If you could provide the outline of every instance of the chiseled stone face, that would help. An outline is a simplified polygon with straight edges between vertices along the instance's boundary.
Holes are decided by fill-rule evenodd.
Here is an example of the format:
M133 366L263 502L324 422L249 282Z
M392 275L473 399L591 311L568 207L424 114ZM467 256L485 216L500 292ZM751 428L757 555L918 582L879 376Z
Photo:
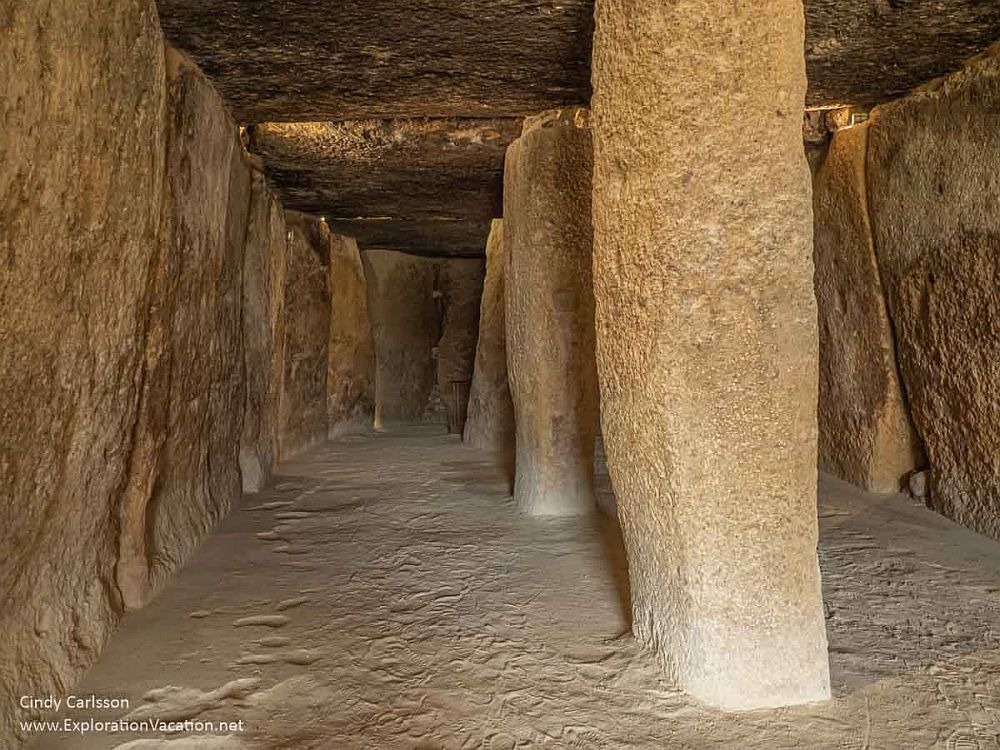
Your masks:
M423 416L436 381L436 375L433 353L440 336L440 317L435 293L436 261L398 252L377 250L364 252L363 256L368 292L368 306L376 352L376 427L399 423L419 421Z
M813 280L810 178L802 147L802 110L805 91L802 6L798 0L765 0L749 5L724 7L708 0L680 3L636 3L629 0L598 0L594 59L594 272L603 436L629 560L635 634L655 648L672 678L688 693L723 708L739 711L829 698L828 662L817 556L817 333Z
M486 267L483 293L480 306L479 332L469 400L468 415L463 440L470 445L497 455L508 469L512 471L515 439L513 407L508 380L505 313L505 278L507 257L502 218L493 221L486 249Z
M573 515L594 512L593 463L597 408L596 364L594 357L594 305L592 283L591 176L592 150L587 109L573 109L549 112L527 121L521 137L513 142L507 153L504 184L504 239L508 253L505 280L507 359L516 426L515 500L521 509L533 515Z
M877 257L896 334L900 368L916 427L925 443L931 475L931 505L957 522L1000 539L1000 462L1000 331L995 323L1000 317L1000 211L996 199L1000 157L1000 133L995 112L1000 105L1000 58L995 55L973 63L940 83L876 110L869 132L868 186Z
M892 328L886 309L869 220L865 165L868 136L867 123L835 132L814 180L814 240L815 278L820 334L819 467L872 492L898 493L907 474L923 462L919 441L912 426L899 380Z
M115 511L127 473L141 380L151 263L157 252L165 153L163 48L154 4L145 0L36 0L3 4L4 28L0 52L0 146L4 161L0 181L0 457L0 738L15 740L18 696L57 694L95 659L122 608L113 582L117 545Z

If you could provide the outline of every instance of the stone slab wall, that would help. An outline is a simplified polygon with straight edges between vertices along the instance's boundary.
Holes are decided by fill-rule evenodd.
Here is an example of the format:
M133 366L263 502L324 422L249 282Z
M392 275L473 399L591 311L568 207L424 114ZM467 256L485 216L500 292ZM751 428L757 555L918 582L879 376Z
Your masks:
M239 496L241 487L238 458L243 406L241 306L243 250L240 233L245 231L249 202L250 175L240 153L236 130L217 94L198 69L174 51L168 50L166 186L150 301L142 392L129 478L119 511L120 537L116 580L128 608L141 607Z
M911 424L898 373L893 331L886 309L869 220L865 164L869 129L867 124L836 131L813 180L815 281L820 335L819 467L871 492L898 493L906 475L922 463L920 444Z
M0 712L0 749L16 747L17 695L53 693L68 688L97 655L122 610L113 570L117 555L116 508L127 477L139 399L152 265L157 252L165 155L164 52L152 0L14 0L3 5L3 41L0 45L0 374Z
M277 385L280 381L280 374L275 374L273 364L281 352L275 331L283 304L283 274L287 243L283 211L266 184L262 173L254 171L252 181L243 271L243 334L245 389L245 403L240 458L244 492L257 492L263 487L271 473L276 457L274 437L277 420Z
M375 401L375 350L368 310L367 284L357 242L353 239L334 234L331 240L328 277L331 306L329 329L327 384L328 437L336 437L347 432L370 429L373 425Z
M314 217L296 212L285 212L288 235L287 266L285 270L282 333L283 339L282 356L284 365L282 374L278 429L279 441L278 460L284 460L324 440L327 435L327 371L331 313L330 290L328 275L331 241L331 234L325 223Z
M994 54L972 62L962 71L875 111L869 131L868 187L875 246L890 313L895 328L900 369L916 427L925 444L931 475L931 503L935 508L961 524L1000 539L1000 313L1000 209L996 197L1000 191L1000 57Z
M440 337L440 309L435 295L436 261L393 251L374 250L363 253L365 272L368 285L368 305L376 351L376 428L398 423L421 421L436 383L434 350Z
M0 749L20 746L18 695L65 692L96 658L124 610L145 604L241 494L241 453L253 457L248 489L264 480L274 458L276 404L285 355L275 336L286 328L284 311L285 245L284 212L268 191L221 100L196 66L163 44L153 3L140 0L17 2L4 9L10 43L0 47L0 147L6 167L0 179L0 412L0 434L17 438L0 441L0 612Z

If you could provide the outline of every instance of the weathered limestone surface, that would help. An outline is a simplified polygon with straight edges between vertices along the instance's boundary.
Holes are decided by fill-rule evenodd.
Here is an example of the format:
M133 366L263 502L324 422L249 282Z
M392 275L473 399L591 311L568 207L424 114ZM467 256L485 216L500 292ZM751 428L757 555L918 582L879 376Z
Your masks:
M423 414L436 381L433 351L440 337L440 316L435 295L436 261L392 251L365 251L363 258L368 288L368 306L376 352L376 392L375 427L383 427L392 423L419 421Z
M274 277L274 265L283 263L286 250L286 240L283 213L269 189L261 172L253 172L243 272L243 306L242 319L246 388L240 463L244 492L258 492L268 480L276 458L274 437L277 420L276 383L280 383L280 373L274 374L273 364L280 349L276 344L276 307L283 307L283 281Z
M919 440L912 427L899 379L892 328L884 301L881 280L875 256L869 219L865 167L868 127L864 124L836 132L814 179L814 236L815 284L819 315L820 373L819 408L819 467L872 492L893 493L900 491L904 477L922 462Z
M363 266L356 240L334 234L331 238L328 280L331 305L328 352L327 391L328 435L332 437L354 430L370 428L373 424L375 397L375 353L368 311L367 288Z
M314 217L287 210L288 248L283 290L284 298L282 315L283 361L278 427L278 460L285 460L325 439L328 431L326 391L330 332L331 306L328 268L332 236L325 223Z
M452 431L460 432L457 425L463 423L467 414L469 389L473 375L478 334L480 306L484 282L484 262L480 259L452 259L439 261L438 268L438 284L443 302L442 334L438 342L437 375L438 390L444 403L447 414L447 422ZM458 403L455 402L456 392L456 383L458 391Z
M244 401L241 321L243 245L249 201L250 175L241 154L235 128L216 93L197 68L173 50L167 50L167 140L166 183L159 250L153 270L140 408L128 480L119 513L120 535L116 580L127 608L141 607L239 496L241 486L238 459Z
M495 454L512 469L515 440L515 427L513 405L508 381L505 312L505 277L507 258L502 219L493 222L486 248L486 265L484 285L480 308L479 333L469 400L468 415L463 440L472 446Z
M122 610L113 575L117 547L115 509L127 472L139 391L150 264L156 250L163 179L163 52L153 3L142 0L17 0L3 4L3 41L0 45L0 278L0 608L0 749L16 747L17 719L30 718L17 707L18 696L56 694L67 688L95 658Z
M896 332L900 366L916 427L925 443L931 471L931 504L961 524L1000 539L1000 365L1000 210L995 199L1000 187L1000 136L996 115L1000 102L1000 58L993 56L976 62L935 86L878 109L869 131L868 184L876 251Z
M594 341L594 302L592 283L591 185L592 149L587 109L552 111L526 121L523 133L508 149L504 186L504 239L508 254L505 284L507 352L510 387L516 420L515 500L522 510L534 515L570 515L594 512L593 463L598 399Z
M594 60L594 266L603 436L629 558L635 634L658 651L671 678L687 692L725 709L747 709L823 699L830 696L826 642L817 557L817 338L811 243L810 179L802 147L802 105L806 88L801 1L776 0L722 7L708 0L674 4L598 0Z

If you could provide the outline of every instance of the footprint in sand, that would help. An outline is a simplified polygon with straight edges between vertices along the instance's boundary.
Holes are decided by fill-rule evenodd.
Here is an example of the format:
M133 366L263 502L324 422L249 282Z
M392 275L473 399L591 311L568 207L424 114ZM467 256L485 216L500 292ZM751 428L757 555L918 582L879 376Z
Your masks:
M232 624L236 627L249 627L260 626L274 628L278 628L283 627L291 621L288 616L280 615L258 615L241 618L237 620Z
M321 658L322 654L301 649L284 652L275 652L263 654L246 654L233 662L238 665L262 665L278 663L306 666L316 662Z
M280 612L283 611L298 607L311 601L309 597L303 596L286 599L278 603L276 610Z

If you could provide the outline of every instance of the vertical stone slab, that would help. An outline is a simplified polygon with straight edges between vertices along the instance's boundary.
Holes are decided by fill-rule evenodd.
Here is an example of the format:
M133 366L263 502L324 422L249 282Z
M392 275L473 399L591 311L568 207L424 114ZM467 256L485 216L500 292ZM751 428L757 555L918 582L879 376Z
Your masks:
M899 379L892 329L883 297L882 284L875 256L869 219L865 167L868 133L867 123L835 132L814 179L814 235L815 285L819 315L820 373L819 406L819 467L871 492L898 493L904 477L922 463L919 441L910 420Z
M442 335L438 343L437 375L439 392L445 406L449 431L459 433L467 415L469 389L472 381L479 324L479 313L484 281L484 265L482 259L443 259L439 264L439 286L443 301Z
M594 347L594 300L592 286L591 174L592 150L587 109L571 109L549 112L526 121L522 135L507 150L504 180L504 229L508 255L505 294L509 378L516 423L515 501L522 510L533 515L572 515L594 512L593 463L598 399Z
M280 454L280 412L285 370L285 292L290 241L287 229L285 210L273 196L269 201L269 252L268 259L269 303L268 316L272 340L271 369L267 397L267 407L268 437L271 442L272 470L276 467Z
M505 270L507 259L503 234L503 220L493 220L486 248L486 271L480 310L479 333L469 400L468 415L463 440L470 445L499 456L506 466L513 467L515 428L513 407L508 380L506 344L505 305Z
M655 647L669 674L687 693L726 709L750 709L829 698L828 662L817 556L817 339L811 242L810 178L802 148L802 111L806 84L803 54L803 14L800 0L776 0L724 6L704 0L681 3L636 3L629 0L597 0L593 64L595 287L603 436L628 554L636 636Z
M956 522L1000 539L1000 313L1000 209L996 198L1000 185L1000 134L996 112L1000 106L1000 57L994 54L969 64L961 71L925 89L876 110L869 132L868 185L876 251L896 335L900 367L917 429L924 441L930 466L932 506Z
M314 217L289 210L285 215L288 236L287 263L284 276L283 331L283 368L278 419L278 461L285 460L327 439L327 398L326 391L331 310L328 270L331 235L325 223Z
M375 353L368 311L367 288L362 262L356 240L339 235L332 235L328 276L331 302L327 383L328 436L332 438L351 431L371 429L373 423L375 398Z
M244 404L241 318L243 247L249 201L250 175L241 152L236 128L215 91L196 66L175 50L167 49L167 131L166 186L161 221L159 253L152 282L141 402L129 475L119 512L120 536L116 581L127 608L141 607L239 497L241 486L238 458Z
M436 374L433 351L440 337L440 317L435 294L435 261L393 251L365 251L363 258L368 286L368 302L376 353L376 396L375 427L380 428L396 423L415 422L421 419L436 381Z
M272 299L279 290L272 285L271 272L274 230L271 223L279 218L272 210L274 199L261 172L253 171L243 271L243 309L242 320L245 380L245 403L240 456L240 464L244 493L258 492L268 480L274 464L274 448L273 441L275 410L270 407L270 395L272 388L272 364L275 350L272 319ZM278 255L284 255L284 225L282 220L278 229Z
M17 0L3 3L3 40L0 44L0 295L0 627L0 746L23 740L17 724L35 713L19 709L19 695L61 695L95 659L119 617L122 605L113 582L117 546L116 509L127 472L141 380L150 263L156 252L164 169L164 62L155 4L146 0Z

